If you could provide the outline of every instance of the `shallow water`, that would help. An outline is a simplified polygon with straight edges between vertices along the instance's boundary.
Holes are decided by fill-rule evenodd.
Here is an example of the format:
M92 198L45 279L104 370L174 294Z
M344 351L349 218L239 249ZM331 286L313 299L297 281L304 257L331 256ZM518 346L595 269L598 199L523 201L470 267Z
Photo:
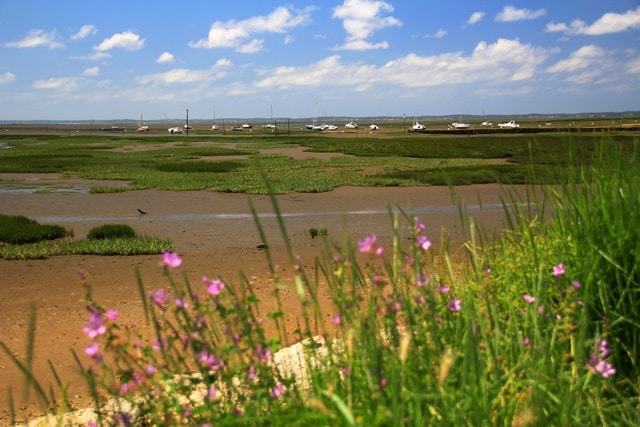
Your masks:
M146 214L127 216L37 216L32 218L38 221L47 223L100 222L119 220L134 220L142 218L157 221L200 221L223 220L245 220L254 218L251 213L227 213L193 214L186 213L184 214L152 215ZM331 211L288 212L280 212L283 218L325 217L340 216L356 216L389 215L389 209L375 209L371 210ZM458 213L459 206L449 205L451 206L431 206L413 207L410 212L417 214ZM504 210L504 204L498 204L468 205L464 206L467 212L499 212ZM277 218L275 213L257 213L258 218L263 219ZM391 209L395 213L400 213L400 209Z

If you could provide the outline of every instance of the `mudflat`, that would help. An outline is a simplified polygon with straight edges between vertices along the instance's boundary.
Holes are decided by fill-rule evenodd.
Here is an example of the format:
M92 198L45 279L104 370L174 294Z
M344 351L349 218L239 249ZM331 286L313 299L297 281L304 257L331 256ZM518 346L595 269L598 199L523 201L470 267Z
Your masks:
M414 212L426 225L426 232L436 244L443 235L457 243L465 237L457 206L464 205L469 215L488 231L501 229L504 215L501 203L506 191L524 193L524 187L504 188L494 184L455 187L455 198L447 187L340 188L326 193L280 195L275 197L286 227L285 236L279 229L271 197L216 193L212 191L182 192L147 190L108 194L91 194L86 190L96 183L50 175L18 175L2 179L24 180L28 186L17 184L15 189L0 189L0 213L24 215L43 223L54 223L72 230L75 238L83 238L91 228L104 224L129 224L141 235L172 239L175 251L183 258L183 264L171 273L179 280L184 274L195 288L200 284L202 276L219 277L229 284L239 283L239 272L243 272L253 286L265 312L273 308L271 297L273 282L251 210L252 205L267 235L267 243L282 282L291 283L293 269L286 250L285 239L305 266L311 271L323 245L321 238L311 238L310 229L326 229L328 241L340 243L345 231L356 240L372 234L377 235L382 245L390 245L392 234L390 212ZM143 319L136 276L137 269L148 292L167 286L167 279L160 265L161 256L57 256L41 260L0 260L0 339L20 358L24 358L30 306L37 308L34 371L44 385L54 384L48 360L62 378L70 382L68 396L75 407L85 406L90 402L83 383L75 369L71 348L84 358L83 349L90 343L82 331L88 315L83 304L84 290L78 275L81 270L92 286L95 299L104 306L118 310L121 322L141 323ZM35 404L35 392L25 396L23 376L3 351L0 355L0 424L7 424L9 415L8 388L12 392L16 411L21 418L38 416L43 410ZM294 292L285 292L285 317L290 328L295 327L298 306ZM327 317L332 314L329 298L321 294ZM410 226L400 213L401 228ZM47 186L47 191L32 191Z

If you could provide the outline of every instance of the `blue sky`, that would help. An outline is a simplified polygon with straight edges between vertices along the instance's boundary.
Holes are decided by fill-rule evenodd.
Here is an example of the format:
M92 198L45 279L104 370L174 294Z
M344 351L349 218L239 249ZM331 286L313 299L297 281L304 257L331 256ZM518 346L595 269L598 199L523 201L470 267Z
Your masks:
M319 0L148 1L136 0L0 0L0 120L90 120L153 119L184 117L186 108L194 119L231 117L276 117L345 116L483 114L569 113L640 110L640 0L495 1Z

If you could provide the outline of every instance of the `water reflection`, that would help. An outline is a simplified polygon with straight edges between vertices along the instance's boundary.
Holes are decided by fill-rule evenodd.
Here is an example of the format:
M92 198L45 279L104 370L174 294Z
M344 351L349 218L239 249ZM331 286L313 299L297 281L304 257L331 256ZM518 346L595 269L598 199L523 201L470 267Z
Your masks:
M206 214L184 213L182 214L167 214L163 215L145 214L144 218L156 221L201 221L224 220L243 220L252 219L252 213L210 213ZM375 209L375 210L327 211L301 212L281 212L282 218L322 217L343 216L357 216L388 215L389 209ZM117 220L133 220L140 219L142 215L133 215L131 216L43 216L35 217L36 221L54 223L91 222L107 222ZM414 207L410 210L415 214L455 213L459 212L459 206L450 205L446 206L430 206ZM469 205L464 206L465 212L494 212L503 211L505 206L499 202L495 204ZM276 217L275 213L258 213L259 219L268 219ZM394 208L391 212L400 213L400 209Z

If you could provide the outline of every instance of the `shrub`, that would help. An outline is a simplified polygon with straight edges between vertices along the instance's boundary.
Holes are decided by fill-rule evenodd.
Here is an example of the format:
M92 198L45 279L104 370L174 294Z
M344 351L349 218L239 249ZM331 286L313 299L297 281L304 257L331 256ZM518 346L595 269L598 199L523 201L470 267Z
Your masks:
M91 229L86 237L90 240L101 240L121 238L135 238L135 232L133 228L127 225L121 224L113 224L111 225L107 224Z
M41 225L36 221L23 216L0 215L0 242L12 244L20 244L33 243L45 240L52 240L72 234L61 226L53 225Z

